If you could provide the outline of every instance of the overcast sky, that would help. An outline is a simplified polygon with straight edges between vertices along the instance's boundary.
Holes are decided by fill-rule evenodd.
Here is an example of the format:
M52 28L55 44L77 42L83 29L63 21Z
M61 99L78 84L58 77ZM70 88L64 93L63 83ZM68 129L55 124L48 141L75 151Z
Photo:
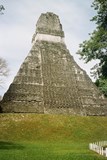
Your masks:
M94 10L91 6L93 0L37 0L0 0L0 4L3 4L5 8L4 15L0 15L0 57L5 58L8 63L8 64L10 71L10 75L6 78L2 88L0 88L0 95L3 95L5 93L13 79L19 69L21 64L24 60L31 48L31 40L36 28L35 27L37 21L41 13L52 12L53 12L58 15L62 24L64 32L65 32L65 40L67 47L70 51L77 63L89 74L90 70L90 66L91 68L93 63L86 65L85 65L83 61L80 61L78 55L77 57L76 52L79 48L79 44L83 42L85 40L89 38L89 37L88 33L92 32L95 27L94 23L89 21L95 14Z

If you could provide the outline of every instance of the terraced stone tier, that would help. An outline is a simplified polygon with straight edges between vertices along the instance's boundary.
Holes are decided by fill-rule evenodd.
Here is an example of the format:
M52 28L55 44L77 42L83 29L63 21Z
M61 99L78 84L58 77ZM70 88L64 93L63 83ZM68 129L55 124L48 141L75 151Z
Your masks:
M28 55L21 66L14 80L5 94L1 103L1 107L3 112L14 112L21 113L19 112L31 113L58 114L62 114L85 115L107 115L107 101L97 88L92 82L84 70L83 70L78 66L69 52L62 38L64 38L64 36L60 22L58 16L52 13L41 14L37 24L37 29L35 33L35 37L33 41L33 45ZM60 38L58 41L58 36Z

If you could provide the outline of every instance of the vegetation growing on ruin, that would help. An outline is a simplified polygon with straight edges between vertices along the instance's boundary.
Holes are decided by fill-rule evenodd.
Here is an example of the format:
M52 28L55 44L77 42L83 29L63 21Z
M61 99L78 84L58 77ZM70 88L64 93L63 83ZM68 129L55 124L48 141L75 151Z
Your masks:
M69 159L76 160L102 160L107 159L89 150L88 147L89 142L99 141L102 140L106 140L107 138L107 118L105 117L87 117L60 115L51 115L23 114L1 114L0 117L0 159L5 160L20 160L18 159L25 160L36 160L34 159L41 160L71 160Z

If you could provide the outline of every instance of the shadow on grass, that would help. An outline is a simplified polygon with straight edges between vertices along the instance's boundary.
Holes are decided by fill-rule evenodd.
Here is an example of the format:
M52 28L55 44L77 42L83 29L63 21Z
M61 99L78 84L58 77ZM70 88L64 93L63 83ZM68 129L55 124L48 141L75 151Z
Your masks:
M4 149L8 150L12 150L10 149L15 150L23 150L25 147L19 144L11 142L0 141L0 150Z

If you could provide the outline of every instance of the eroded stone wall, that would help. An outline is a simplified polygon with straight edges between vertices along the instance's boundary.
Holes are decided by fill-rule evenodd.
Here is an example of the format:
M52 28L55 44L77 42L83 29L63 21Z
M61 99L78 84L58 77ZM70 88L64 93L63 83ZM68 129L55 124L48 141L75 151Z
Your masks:
M31 50L21 67L18 73L6 94L5 95L2 102L4 107L3 108L3 112L27 112L44 113L63 114L86 115L103 115L107 114L106 103L107 102L99 91L87 75L85 71L80 68L76 63L64 44L60 43L55 43L43 41L39 41L34 44Z
M37 23L37 27L32 40L33 45L28 55L21 66L13 82L10 86L7 92L5 93L0 105L0 112L14 112L21 113L19 112L31 113L58 114L88 115L107 115L107 101L97 88L92 82L84 70L83 70L78 66L69 52L64 42L64 33L58 16L52 13L47 13L41 15Z

